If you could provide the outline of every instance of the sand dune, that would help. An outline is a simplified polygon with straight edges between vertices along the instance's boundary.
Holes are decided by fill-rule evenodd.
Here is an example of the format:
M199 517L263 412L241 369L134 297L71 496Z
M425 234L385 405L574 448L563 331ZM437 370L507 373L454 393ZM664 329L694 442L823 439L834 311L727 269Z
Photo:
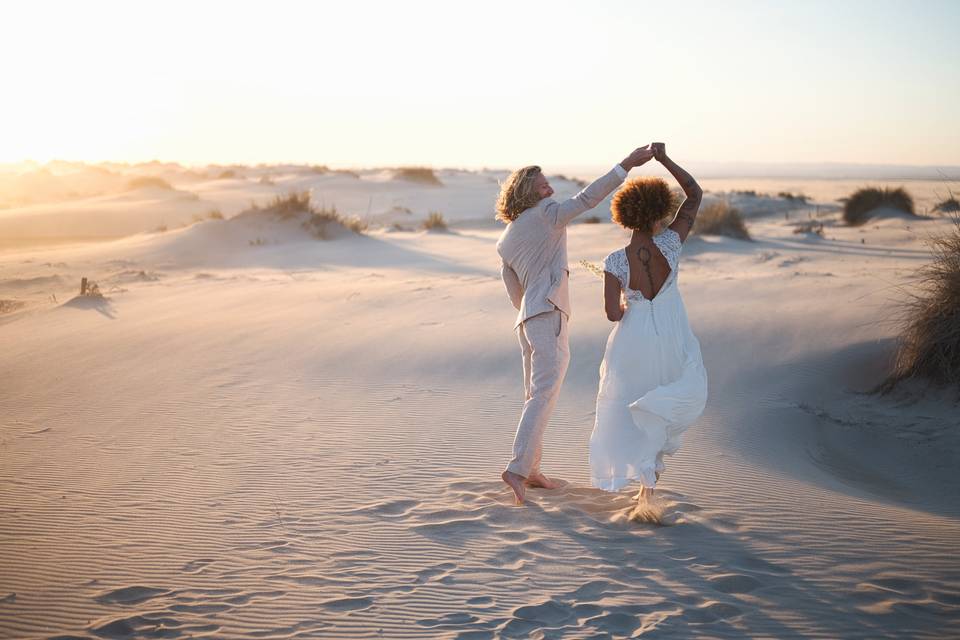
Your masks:
M0 460L0 635L13 638L70 637L450 637L946 637L960 633L960 594L957 405L947 393L864 395L882 376L894 332L887 315L902 294L896 286L929 257L921 241L944 221L888 219L853 230L826 216L824 236L794 233L794 223L779 212L750 220L754 243L716 237L692 238L685 249L681 285L712 383L707 410L669 466L654 504L589 488L586 449L592 423L599 362L610 325L602 316L599 280L581 266L572 268L572 363L546 444L544 469L568 483L557 491L531 491L528 506L517 509L497 476L508 455L521 400L519 357L493 248L497 230L464 225L447 234L381 231L319 242L292 225L252 220L205 221L185 228L104 243L0 253L0 297L25 303L0 317ZM570 232L570 262L597 261L626 240L612 225L576 225ZM80 276L99 281L106 300L75 297Z

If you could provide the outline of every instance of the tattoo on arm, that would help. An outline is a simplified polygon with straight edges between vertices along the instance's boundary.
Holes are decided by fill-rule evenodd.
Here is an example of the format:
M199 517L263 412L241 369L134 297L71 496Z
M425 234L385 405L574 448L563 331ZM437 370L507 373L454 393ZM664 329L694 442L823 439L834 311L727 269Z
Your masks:
M691 175L670 159L667 159L663 164L679 183L685 194L688 197L697 192L700 191L700 187Z
M680 237L681 241L684 241L692 229L701 203L702 195L698 190L693 194L688 196L678 209L676 217L670 228L677 232Z

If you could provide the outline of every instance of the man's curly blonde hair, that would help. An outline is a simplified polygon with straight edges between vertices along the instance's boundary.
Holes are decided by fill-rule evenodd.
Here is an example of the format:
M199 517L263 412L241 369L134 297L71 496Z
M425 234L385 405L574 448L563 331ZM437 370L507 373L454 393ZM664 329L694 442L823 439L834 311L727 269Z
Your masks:
M501 186L501 190L496 203L496 219L509 223L516 219L522 212L538 203L541 199L536 192L535 183L536 178L541 174L541 167L534 165L530 165L514 171Z

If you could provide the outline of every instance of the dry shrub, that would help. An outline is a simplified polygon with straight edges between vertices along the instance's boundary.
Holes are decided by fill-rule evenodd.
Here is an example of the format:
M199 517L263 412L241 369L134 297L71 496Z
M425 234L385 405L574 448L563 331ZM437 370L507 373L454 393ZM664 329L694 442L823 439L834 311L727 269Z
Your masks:
M825 236L823 221L811 221L803 222L795 226L793 230L793 234L809 233L813 233L821 237Z
M173 190L173 186L168 182L162 178L154 176L142 176L131 179L127 184L129 190L152 188L168 190Z
M358 218L344 216L337 211L336 206L317 208L311 204L310 192L304 191L275 196L266 206L261 206L254 203L249 211L244 213L256 212L270 214L285 220L300 217L306 217L301 226L320 239L328 239L331 235L330 230L338 227L347 229L359 234L367 229L367 224Z
M934 212L945 213L953 213L960 212L960 203L956 198L951 196L938 204L934 207Z
M589 216L582 219L582 224L599 224L602 220L596 216Z
M809 197L802 193L794 194L791 192L782 191L777 194L780 198L793 202L797 202L805 204L809 199Z
M11 313L25 306L25 302L17 300L11 299L0 299L0 314L4 314Z
M844 204L843 219L849 226L860 226L868 221L872 212L880 208L887 208L899 210L915 216L913 198L902 188L891 189L887 188L871 188L862 188L846 199Z
M551 177L557 180L560 180L570 182L576 185L582 189L588 186L588 182L584 180L579 178L569 177L563 174L557 174Z
M393 178L433 186L442 186L442 182L437 177L432 169L428 167L402 167L394 170Z
M211 209L206 215L207 218L213 220L223 220L224 218L222 212L218 209Z
M911 378L921 378L939 385L950 385L960 389L960 216L952 215L952 229L943 235L929 240L934 260L918 270L908 298L903 307L900 336L892 373L878 388L883 392L888 392L901 381Z
M718 201L707 205L701 210L695 221L693 232L702 235L720 235L745 240L751 240L750 236L740 211L725 201Z
M439 212L432 211L428 215L427 219L423 223L423 228L426 230L440 230L444 231L448 229L448 227L443 215Z

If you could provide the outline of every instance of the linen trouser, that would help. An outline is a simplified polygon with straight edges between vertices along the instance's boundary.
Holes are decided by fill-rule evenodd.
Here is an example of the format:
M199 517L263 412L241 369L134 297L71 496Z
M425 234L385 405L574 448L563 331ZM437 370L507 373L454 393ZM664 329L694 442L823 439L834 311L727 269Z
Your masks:
M506 469L523 477L539 471L544 433L559 396L560 389L570 360L569 345L568 320L562 311L556 310L536 315L523 322L517 329L518 337L522 349L525 401L517 429L513 449L513 457Z

